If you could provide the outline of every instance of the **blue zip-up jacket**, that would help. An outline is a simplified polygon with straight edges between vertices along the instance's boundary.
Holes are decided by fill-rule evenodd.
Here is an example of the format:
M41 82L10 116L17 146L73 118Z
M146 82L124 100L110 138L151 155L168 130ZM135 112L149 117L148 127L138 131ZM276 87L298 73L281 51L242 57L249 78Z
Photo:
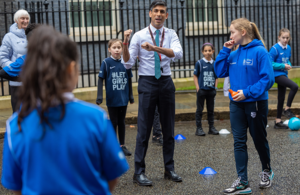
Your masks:
M20 72L25 61L26 55L24 55L16 59L16 61L7 66L6 65L3 69L8 75L12 77L16 77L19 76Z
M275 81L273 69L271 61L268 52L261 41L255 38L254 40L244 47L239 47L237 51L231 52L231 49L224 47L220 52L216 59L214 67L215 72L218 78L221 78L229 76L230 78L231 89L234 91L243 90L244 95L246 99L239 102L252 102L264 100L268 100L268 90L271 88ZM229 96L230 100L233 100L230 94Z
M291 52L291 48L288 44L286 49L283 49L278 43L273 46L272 47L269 52L274 71L274 75L275 77L282 76L282 75L287 77L289 71L285 70L285 64L290 64L288 65L292 66L290 62Z
M14 23L10 28L10 32L5 35L2 41L2 44L0 48L0 65L2 68L9 65L14 62L17 58L22 56L26 54L27 52L27 41L24 29L18 29L17 23ZM13 86L19 86L22 84L19 82L10 81L10 85Z

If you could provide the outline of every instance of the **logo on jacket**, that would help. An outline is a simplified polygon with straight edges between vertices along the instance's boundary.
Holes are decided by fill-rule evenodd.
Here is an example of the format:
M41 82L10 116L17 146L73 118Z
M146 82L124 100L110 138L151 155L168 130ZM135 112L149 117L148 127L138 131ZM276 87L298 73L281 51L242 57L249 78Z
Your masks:
M280 55L283 55L285 53L280 53Z
M286 57L282 57L282 63L288 63L289 58L288 57L284 58Z
M232 62L232 63L229 64L232 65L236 64L236 62Z
M253 59L244 59L243 64L243 65L247 65L252 66L253 64Z
M112 69L116 67L114 66L112 67L109 68Z
M202 68L204 68L204 69L208 67L206 66Z
M256 117L256 112L251 112L251 117L254 118Z

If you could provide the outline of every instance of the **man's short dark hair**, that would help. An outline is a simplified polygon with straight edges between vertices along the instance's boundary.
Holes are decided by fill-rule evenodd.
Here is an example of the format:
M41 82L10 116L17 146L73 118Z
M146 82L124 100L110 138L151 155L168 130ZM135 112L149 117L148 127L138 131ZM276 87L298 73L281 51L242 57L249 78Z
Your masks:
M152 11L153 8L159 5L165 6L167 10L167 3L165 1L159 0L155 0L151 3L150 7L150 11Z

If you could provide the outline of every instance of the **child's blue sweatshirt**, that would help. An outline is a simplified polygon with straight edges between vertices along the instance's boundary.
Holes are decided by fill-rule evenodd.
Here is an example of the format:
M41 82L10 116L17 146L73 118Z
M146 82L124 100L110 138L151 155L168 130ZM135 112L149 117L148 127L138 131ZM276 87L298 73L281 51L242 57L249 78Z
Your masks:
M215 72L218 78L221 78L229 76L230 77L231 89L234 91L243 90L244 95L246 99L239 102L251 102L263 100L268 100L268 90L271 88L275 81L273 69L269 55L262 42L258 39L254 39L254 40L244 47L239 47L236 51L232 52L230 51L232 50L225 47L220 52L216 59L214 67ZM229 99L233 100L230 94Z
M19 74L21 70L22 66L23 66L25 61L26 55L24 55L16 59L16 61L4 67L3 69L8 75L12 77L16 77L20 75Z
M274 71L274 75L275 77L282 76L282 75L287 76L289 71L285 70L285 64L287 64L291 65L290 61L291 53L291 48L288 44L286 47L284 47L278 43L271 48L269 52Z

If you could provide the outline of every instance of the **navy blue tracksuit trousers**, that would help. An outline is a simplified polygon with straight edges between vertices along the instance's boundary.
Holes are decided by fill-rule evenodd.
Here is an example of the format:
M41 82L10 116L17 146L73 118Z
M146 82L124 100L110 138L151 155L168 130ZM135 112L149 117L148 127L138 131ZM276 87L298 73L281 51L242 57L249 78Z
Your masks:
M230 101L230 118L233 136L234 138L234 150L236 165L237 172L241 179L248 182L247 169L248 160L247 145L246 146L247 139L247 130L248 128L254 142L255 147L259 155L262 166L262 170L267 169L271 170L270 163L270 154L269 145L267 139L267 135L266 128L267 124L268 106L268 100L261 100L263 101L251 102L240 102Z

